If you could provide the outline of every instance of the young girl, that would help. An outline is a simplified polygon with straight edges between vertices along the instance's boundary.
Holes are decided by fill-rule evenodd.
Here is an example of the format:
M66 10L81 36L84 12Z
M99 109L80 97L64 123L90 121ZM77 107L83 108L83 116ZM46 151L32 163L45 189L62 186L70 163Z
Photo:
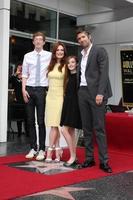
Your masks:
M76 151L75 132L75 128L80 129L81 129L81 122L79 108L78 104L77 89L77 79L76 75L77 59L75 56L69 56L67 60L67 67L68 71L67 82L65 92L64 101L62 110L61 121L60 125L62 126L62 133L64 136L69 148L70 153L70 157L68 161L64 163L64 166L69 167L75 167L77 164L76 155Z

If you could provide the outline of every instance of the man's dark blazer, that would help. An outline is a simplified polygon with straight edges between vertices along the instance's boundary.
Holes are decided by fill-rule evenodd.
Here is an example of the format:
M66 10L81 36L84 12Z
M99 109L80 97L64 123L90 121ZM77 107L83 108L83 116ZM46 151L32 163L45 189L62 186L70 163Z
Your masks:
M105 100L112 96L112 92L110 82L108 73L109 69L109 65L108 56L106 51L104 48L96 46L92 46L92 47L89 54L86 67L85 75L87 83L88 91L90 95L94 100L97 94L102 95L103 95ZM77 70L78 84L78 88L80 84L80 76L81 62L82 56L81 56Z

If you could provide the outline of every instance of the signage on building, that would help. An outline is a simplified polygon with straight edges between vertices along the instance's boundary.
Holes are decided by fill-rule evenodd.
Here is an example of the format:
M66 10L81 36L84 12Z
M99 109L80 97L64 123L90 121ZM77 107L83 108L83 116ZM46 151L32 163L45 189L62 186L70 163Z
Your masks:
M126 106L133 107L133 50L122 50L120 51L121 59L121 63L122 85L122 93L123 97L122 95L123 105Z

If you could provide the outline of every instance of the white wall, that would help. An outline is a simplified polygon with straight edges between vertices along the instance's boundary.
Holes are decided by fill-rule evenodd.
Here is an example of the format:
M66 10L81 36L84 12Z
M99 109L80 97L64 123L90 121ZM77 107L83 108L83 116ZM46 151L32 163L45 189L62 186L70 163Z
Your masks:
M111 84L113 91L113 97L109 99L109 103L116 104L118 104L121 97L122 97L122 93L121 74L121 69L120 54L120 50L123 49L130 49L133 47L131 46L133 43L133 18L131 18L117 22L108 23L99 25L97 25L95 29L93 29L92 35L95 43L105 47L109 55L109 72L111 83ZM128 46L127 44L128 42Z

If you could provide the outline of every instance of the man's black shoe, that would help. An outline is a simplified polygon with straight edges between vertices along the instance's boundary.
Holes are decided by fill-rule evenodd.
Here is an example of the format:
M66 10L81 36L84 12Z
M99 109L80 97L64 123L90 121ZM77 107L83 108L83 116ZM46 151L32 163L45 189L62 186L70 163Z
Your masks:
M86 160L85 162L81 164L82 168L85 168L95 166L95 161L94 160L90 161L88 161Z
M99 167L101 169L105 172L110 173L112 173L112 169L111 168L108 164L109 163L101 163Z

